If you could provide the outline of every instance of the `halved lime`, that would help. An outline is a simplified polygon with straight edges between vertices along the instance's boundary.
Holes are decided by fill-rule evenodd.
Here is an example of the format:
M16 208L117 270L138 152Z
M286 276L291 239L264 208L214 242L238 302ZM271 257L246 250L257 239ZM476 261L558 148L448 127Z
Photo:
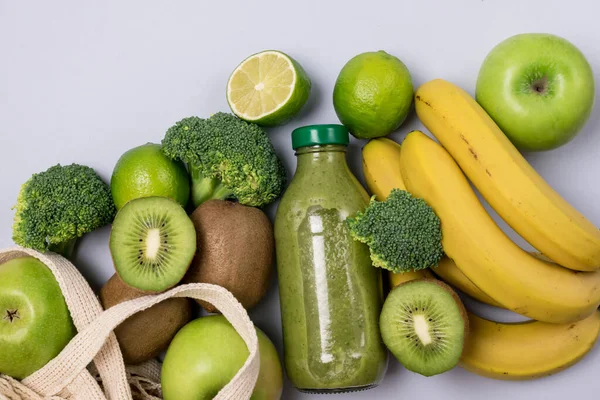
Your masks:
M233 113L243 120L265 126L271 126L283 124L298 114L310 95L311 82L305 71L294 59L279 51L269 50L252 55L243 61L232 73L227 84L227 99Z

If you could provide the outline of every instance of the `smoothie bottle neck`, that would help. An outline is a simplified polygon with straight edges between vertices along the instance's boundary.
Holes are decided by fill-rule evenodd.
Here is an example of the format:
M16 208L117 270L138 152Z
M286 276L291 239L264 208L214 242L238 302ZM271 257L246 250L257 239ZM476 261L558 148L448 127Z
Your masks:
M343 145L319 145L321 146L299 147L296 152L297 160L297 164L296 175L300 175L312 171L317 170L321 175L334 174L346 174L350 172L346 160L346 153L347 147Z

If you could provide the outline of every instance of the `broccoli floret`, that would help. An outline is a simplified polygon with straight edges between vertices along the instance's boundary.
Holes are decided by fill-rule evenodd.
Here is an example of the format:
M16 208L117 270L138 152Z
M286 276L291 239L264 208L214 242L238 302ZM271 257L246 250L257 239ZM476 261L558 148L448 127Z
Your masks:
M70 257L75 245L76 240L85 234L112 222L116 212L110 189L91 167L75 164L64 166L58 164L43 172L35 174L21 186L16 205L12 209L16 209L13 228L13 239L16 244L44 252L50 250Z
M444 254L441 242L442 236L440 220L433 210L424 200L416 198L406 191L394 189L386 200L382 202L376 201L374 195L364 213L360 212L355 216L346 220L352 236L356 240L369 246L372 261L374 265L397 273L423 269L435 266Z
M277 155L265 131L258 126L241 120L231 114L217 113L206 119L195 117L185 118L169 128L162 142L162 150L169 158L187 163L192 181L192 200L195 207L206 201L212 199L224 199L233 198L242 204L259 207L273 202L282 192L285 185L286 175L284 167Z

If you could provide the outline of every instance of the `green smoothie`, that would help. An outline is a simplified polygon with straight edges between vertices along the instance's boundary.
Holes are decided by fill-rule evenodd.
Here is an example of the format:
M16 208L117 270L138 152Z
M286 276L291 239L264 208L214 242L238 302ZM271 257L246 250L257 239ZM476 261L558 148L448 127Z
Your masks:
M298 389L315 392L332 392L356 390L376 386L384 375L387 364L387 352L381 340L378 321L383 299L380 272L372 266L367 246L352 240L344 221L349 216L366 207L369 197L347 166L346 159L347 130L342 125L320 125L296 129L293 135L298 161L297 171L278 208L275 223L275 232L285 353L285 363L288 376Z

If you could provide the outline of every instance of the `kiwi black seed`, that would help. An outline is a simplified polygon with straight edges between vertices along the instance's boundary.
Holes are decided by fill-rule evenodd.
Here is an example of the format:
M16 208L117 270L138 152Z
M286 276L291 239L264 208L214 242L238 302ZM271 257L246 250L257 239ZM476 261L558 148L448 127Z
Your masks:
M183 277L187 271L196 252L196 233L192 222L182 207L176 202L168 198L160 197L147 197L130 201L118 212L113 223L110 239L110 248L115 268L119 276L127 285L143 291L152 292L160 292L175 286Z
M422 279L405 283L392 290L386 300L381 313L380 324L383 341L392 353L405 368L425 376L430 376L442 373L451 369L458 364L461 356L468 330L468 318L465 308L456 293L447 285L440 281L433 279Z

